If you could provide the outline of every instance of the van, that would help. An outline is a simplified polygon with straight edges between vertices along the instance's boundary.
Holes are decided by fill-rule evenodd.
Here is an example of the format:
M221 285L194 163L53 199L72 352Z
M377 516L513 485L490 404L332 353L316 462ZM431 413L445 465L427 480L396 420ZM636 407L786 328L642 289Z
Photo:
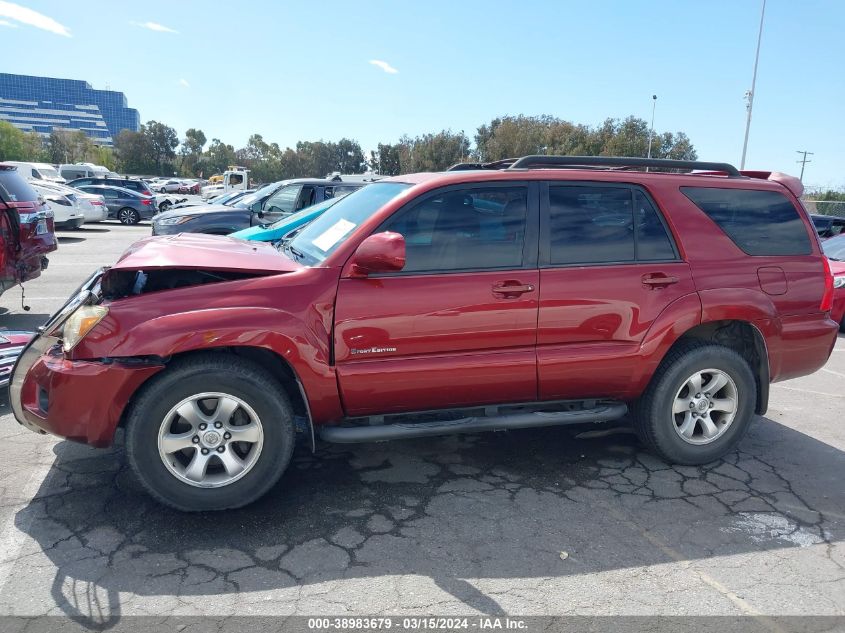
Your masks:
M105 167L92 164L93 163L78 163L76 164L63 164L59 166L59 174L67 181L85 177L104 178L114 174Z
M45 163L10 161L4 161L9 165L15 165L18 169L18 173L27 180L43 180L53 182L63 183L67 181L60 174L53 165Z

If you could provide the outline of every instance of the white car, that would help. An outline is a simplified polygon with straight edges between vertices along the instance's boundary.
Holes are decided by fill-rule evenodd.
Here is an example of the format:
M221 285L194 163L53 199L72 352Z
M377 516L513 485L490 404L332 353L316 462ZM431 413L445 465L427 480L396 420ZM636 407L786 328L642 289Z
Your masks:
M77 203L78 209L82 212L85 223L91 223L103 221L108 218L108 209L103 196L84 192L78 189L57 183L48 183L36 183L43 188L51 190L58 194L62 195L72 201Z
M159 212L164 212L168 210L172 207L186 200L186 196L182 194L175 196L173 194L161 193L155 193L154 197L156 200L156 205ZM153 188L151 184L151 188Z
M85 220L83 212L79 209L79 203L54 190L30 181L30 185L38 192L48 205L54 216L54 226L58 229L75 229L81 227Z
M150 187L156 192L163 193L175 193L186 186L181 180L173 179L168 180L156 183Z
M201 196L204 201L222 194L225 193L225 186L221 184L219 185L210 185L206 186L201 189Z

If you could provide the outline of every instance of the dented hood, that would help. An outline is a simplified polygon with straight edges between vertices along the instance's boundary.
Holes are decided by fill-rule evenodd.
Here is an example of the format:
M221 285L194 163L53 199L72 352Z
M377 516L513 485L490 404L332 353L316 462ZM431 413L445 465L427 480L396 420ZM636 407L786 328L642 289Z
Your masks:
M275 273L292 272L303 267L285 256L268 243L252 242L221 236L187 233L181 233L176 235L145 238L136 242L126 250L111 270L192 269L227 271L257 271Z

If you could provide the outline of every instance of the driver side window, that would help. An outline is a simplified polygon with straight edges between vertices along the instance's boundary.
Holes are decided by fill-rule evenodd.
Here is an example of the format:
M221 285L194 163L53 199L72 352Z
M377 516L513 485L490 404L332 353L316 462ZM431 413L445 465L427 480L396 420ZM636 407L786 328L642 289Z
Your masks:
M302 187L300 184L295 186L288 186L284 187L272 195L266 202L264 206L264 212L267 214L273 214L279 217L290 214L294 211L297 200Z

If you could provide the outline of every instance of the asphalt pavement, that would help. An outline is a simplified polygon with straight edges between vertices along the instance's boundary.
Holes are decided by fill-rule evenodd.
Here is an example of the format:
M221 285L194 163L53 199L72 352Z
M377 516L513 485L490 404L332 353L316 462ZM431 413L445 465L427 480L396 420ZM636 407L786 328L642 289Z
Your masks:
M262 501L241 510L215 515L182 514L157 505L142 492L124 462L121 444L105 451L34 434L19 426L4 405L0 427L0 615L66 615L81 627L110 628L131 616L328 615L731 615L765 623L775 615L845 615L845 337L841 336L827 366L812 376L773 385L768 416L758 418L737 452L704 467L671 467L643 451L624 424L532 430L353 446L320 445L313 456L303 443L281 481ZM60 246L42 277L26 285L27 313L22 308L19 288L0 296L0 327L30 329L42 323L95 267L110 263L133 241L150 233L148 223L135 227L106 223L60 234Z

